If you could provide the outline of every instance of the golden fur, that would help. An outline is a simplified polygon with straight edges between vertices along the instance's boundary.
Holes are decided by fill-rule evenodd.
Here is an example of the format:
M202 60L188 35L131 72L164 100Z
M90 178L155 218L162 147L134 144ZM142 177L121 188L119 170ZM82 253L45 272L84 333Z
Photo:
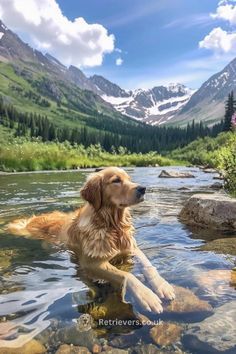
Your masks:
M143 267L144 273L147 279L156 293L161 297L174 298L173 288L158 274L156 270L142 252L138 249L134 237L134 231L129 210L129 206L136 204L142 201L145 193L145 188L136 184L131 181L129 176L124 170L114 167L110 167L93 174L89 178L81 190L81 196L87 203L82 207L74 212L68 213L58 212L54 212L31 217L27 219L15 220L8 225L8 231L14 234L29 235L45 239L51 242L67 244L68 248L79 254L80 261L82 265L92 277L99 277L109 281L115 286L125 289L129 288L137 300L146 310L158 312L162 312L161 302L157 295L147 288L136 278L131 274L119 270L111 265L109 262L117 256L124 255L136 255Z

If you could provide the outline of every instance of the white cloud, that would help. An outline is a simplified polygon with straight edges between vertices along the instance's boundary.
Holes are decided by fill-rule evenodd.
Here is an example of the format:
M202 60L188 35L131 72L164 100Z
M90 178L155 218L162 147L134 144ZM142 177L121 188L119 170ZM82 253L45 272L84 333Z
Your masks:
M123 59L121 58L117 58L116 60L116 64L117 66L121 66L123 63Z
M82 17L78 17L71 21L63 14L59 6L55 0L0 0L0 10L1 18L6 25L15 30L19 30L30 35L34 44L39 49L45 49L60 59L64 63L68 65L71 64L78 66L93 66L102 65L104 53L111 53L114 49L114 45L115 39L113 35L108 33L106 28L99 24L88 24Z
M211 18L225 21L229 23L232 27L231 31L227 31L219 27L214 28L203 40L199 42L199 47L211 50L216 53L228 53L236 51L236 33L235 29L236 21L236 0L222 0L224 1L219 1L218 6L216 10L216 13L210 14Z
M217 52L218 51L225 53L228 53L236 50L236 33L230 33L221 29L222 28L218 27L212 30L203 40L199 42L199 47L209 49Z
M214 19L219 19L227 21L232 25L236 25L236 5L234 5L235 1L229 1L231 2L225 1L227 2L220 2L217 8L216 13L210 15Z

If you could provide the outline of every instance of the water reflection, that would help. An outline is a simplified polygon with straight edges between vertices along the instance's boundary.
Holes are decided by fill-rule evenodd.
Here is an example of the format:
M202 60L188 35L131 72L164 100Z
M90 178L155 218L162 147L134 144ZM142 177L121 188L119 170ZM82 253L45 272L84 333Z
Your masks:
M22 343L30 337L38 336L42 342L49 343L49 335L52 340L51 346L56 345L58 338L68 343L79 315L87 312L96 320L102 317L128 319L139 318L139 308L133 307L131 303L124 304L119 293L115 292L108 284L91 282L80 268L78 259L66 250L57 248L42 241L8 235L1 231L0 236L0 347L17 341ZM160 168L137 168L128 170L133 179L139 183L147 185L148 189L146 201L133 209L133 214L138 244L160 272L162 276L175 285L190 289L201 301L205 301L214 309L223 304L235 299L235 279L231 271L234 266L234 256L199 250L201 246L210 241L227 237L235 237L234 233L213 232L202 229L187 227L179 222L177 215L184 202L195 192L209 192L209 187L213 182L213 175L194 169L195 179L159 179ZM1 226L16 217L55 210L72 211L80 205L79 190L89 172L51 173L0 176L0 218ZM145 326L133 332L133 328L123 325L92 329L92 335L88 334L86 345L89 349L96 337L108 339L112 345L121 347L134 346L141 340L144 346L151 342L149 331ZM188 316L179 317L175 307L175 311L165 311L163 320L168 312L168 320L186 325L189 321ZM132 272L143 282L142 271L137 265L125 264L126 269ZM207 306L193 298L196 306ZM177 303L179 309L187 304ZM187 186L188 190L179 190L182 186ZM133 333L124 338L124 333ZM147 315L153 320L158 317ZM71 328L71 332L65 331L65 328ZM190 294L185 294L186 298L191 298ZM58 337L53 336L54 331ZM79 336L81 346L82 340ZM63 332L67 333L67 338Z

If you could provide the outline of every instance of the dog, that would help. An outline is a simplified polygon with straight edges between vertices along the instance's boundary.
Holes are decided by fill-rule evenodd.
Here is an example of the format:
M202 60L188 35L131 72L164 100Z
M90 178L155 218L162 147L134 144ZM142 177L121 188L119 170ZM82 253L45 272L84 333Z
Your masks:
M136 244L129 207L142 202L146 191L145 187L132 182L129 175L122 169L115 167L109 167L90 175L80 192L81 196L86 202L81 208L71 213L53 212L14 221L8 224L7 230L13 234L22 235L29 235L57 243L63 243L71 250L79 255L79 261L88 276L94 279L100 279L110 282L115 289L121 290L123 299L128 291L143 309L150 312L159 313L163 311L161 297L171 300L175 298L173 287L159 275L156 269ZM120 270L111 263L119 256L135 256L142 267L144 276L150 288L146 286L131 273Z

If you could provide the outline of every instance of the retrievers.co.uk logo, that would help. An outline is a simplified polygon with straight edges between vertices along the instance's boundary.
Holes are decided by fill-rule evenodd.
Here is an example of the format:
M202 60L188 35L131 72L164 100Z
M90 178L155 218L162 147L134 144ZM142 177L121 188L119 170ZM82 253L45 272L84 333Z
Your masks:
M128 320L122 319L104 319L100 318L98 321L98 325L101 326L145 326L143 325L148 326L159 325L164 322L160 319L152 321L147 319L126 319ZM87 331L91 329L94 321L93 320L92 316L88 314L82 314L77 320L77 325L79 330L82 331Z

